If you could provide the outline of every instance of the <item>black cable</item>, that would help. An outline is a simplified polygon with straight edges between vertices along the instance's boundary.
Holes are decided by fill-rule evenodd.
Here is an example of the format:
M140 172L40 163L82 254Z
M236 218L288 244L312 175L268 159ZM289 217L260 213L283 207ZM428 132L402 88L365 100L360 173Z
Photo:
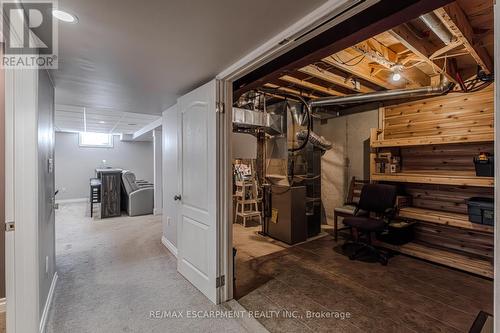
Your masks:
M364 54L360 54L360 55L354 57L347 61L343 61L340 57L341 56L335 55L331 56L333 60L341 64L346 66L353 67L358 65L365 59L365 55ZM354 64L350 64L350 62L355 60L359 58L360 57L362 58L357 62ZM335 56L338 58L337 60L335 57Z

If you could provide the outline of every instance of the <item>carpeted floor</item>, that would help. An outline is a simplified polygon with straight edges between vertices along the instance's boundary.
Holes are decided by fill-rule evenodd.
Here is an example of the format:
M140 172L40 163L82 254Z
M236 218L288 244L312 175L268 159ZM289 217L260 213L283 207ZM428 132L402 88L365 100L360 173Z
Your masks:
M225 309L212 303L176 271L176 258L164 248L160 240L162 231L160 217L155 216L135 217L123 217L99 220L90 220L85 203L61 205L56 215L56 241L58 281L47 324L47 333L86 332L92 333L135 332L245 332L244 326L249 327L237 319L191 319L186 316L188 310L200 310L205 311ZM151 311L178 311L184 314L184 318L155 319L150 316Z

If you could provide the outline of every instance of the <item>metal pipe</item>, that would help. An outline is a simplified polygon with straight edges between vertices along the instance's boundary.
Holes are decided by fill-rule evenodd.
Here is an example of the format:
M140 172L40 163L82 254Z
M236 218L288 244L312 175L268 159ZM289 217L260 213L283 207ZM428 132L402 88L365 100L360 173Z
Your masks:
M420 16L420 18L427 26L430 29L447 45L448 45L452 42L454 38L450 31L448 30L434 13L431 12Z
M328 97L315 99L310 101L309 104L310 108L317 107L322 107L336 105L340 105L360 103L366 103L370 102L400 99L405 98L411 98L427 96L437 96L446 94L454 87L454 83L450 83L446 80L442 80L441 85L434 87L430 86L426 87L410 89L401 89L381 91L370 93L357 94L335 97Z

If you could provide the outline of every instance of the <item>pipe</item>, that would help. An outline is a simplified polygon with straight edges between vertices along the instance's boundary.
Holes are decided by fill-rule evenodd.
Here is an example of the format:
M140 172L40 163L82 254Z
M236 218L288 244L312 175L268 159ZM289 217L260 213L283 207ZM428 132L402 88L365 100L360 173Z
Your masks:
M430 29L442 40L445 45L449 45L453 41L454 37L450 32L443 24L435 14L431 12L420 16L420 18L427 26Z
M410 89L402 89L379 91L371 93L367 93L333 97L326 97L309 101L309 105L311 108L316 107L322 107L336 105L340 105L371 102L378 101L393 100L405 98L412 98L428 96L437 96L446 94L453 89L455 84L443 79L441 85L434 87L430 86L426 87Z

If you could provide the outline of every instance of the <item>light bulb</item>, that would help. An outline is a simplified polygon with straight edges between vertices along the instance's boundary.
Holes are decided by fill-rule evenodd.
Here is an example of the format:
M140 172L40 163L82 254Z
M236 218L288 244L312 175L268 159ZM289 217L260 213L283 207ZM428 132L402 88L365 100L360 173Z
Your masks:
M395 81L399 81L401 78L401 74L397 73L394 73L392 76L392 80Z

